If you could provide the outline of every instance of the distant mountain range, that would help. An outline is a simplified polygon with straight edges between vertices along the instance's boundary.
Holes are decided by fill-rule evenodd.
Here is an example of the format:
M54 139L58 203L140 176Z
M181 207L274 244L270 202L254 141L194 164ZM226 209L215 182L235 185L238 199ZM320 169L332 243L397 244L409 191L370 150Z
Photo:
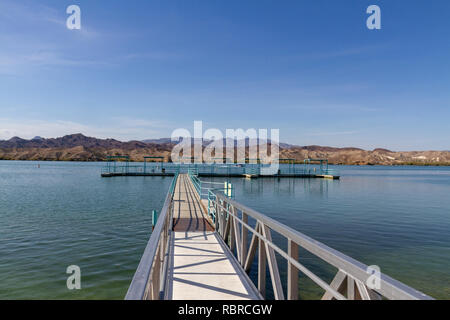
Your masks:
M144 156L163 156L168 160L173 147L176 143L167 138L123 142L113 139L99 139L78 134L73 134L62 137L46 139L38 136L30 140L14 137L8 140L0 140L0 160L30 160L87 161L103 161L110 155L128 154L133 161L142 161ZM323 146L298 146L280 143L280 158L287 158L302 161L307 158L327 158L333 164L366 165L399 165L403 164L420 165L450 165L450 151L422 151L396 152L380 148L370 151L357 148L338 148ZM260 141L246 139L245 144L250 145L258 145ZM202 141L203 146L209 145L210 141ZM239 141L230 141L236 147ZM222 144L226 145L225 138Z
M141 141L145 143L156 144L169 144L173 143L170 138L161 138L159 139L151 139L143 140ZM240 140L240 142L245 142L246 145L251 146L258 145L263 143L266 142L258 139L253 139L245 138L247 139ZM227 139L224 138L222 142L225 147L227 143L228 142L236 147L239 141L239 140ZM279 146L282 148L288 149L296 146L288 144L284 143L279 143ZM209 145L213 140L202 139L202 145L205 146ZM197 139L191 138L191 143L194 143ZM267 139L267 143L271 143L271 139ZM180 138L179 140L174 143L177 143L181 141L181 139Z

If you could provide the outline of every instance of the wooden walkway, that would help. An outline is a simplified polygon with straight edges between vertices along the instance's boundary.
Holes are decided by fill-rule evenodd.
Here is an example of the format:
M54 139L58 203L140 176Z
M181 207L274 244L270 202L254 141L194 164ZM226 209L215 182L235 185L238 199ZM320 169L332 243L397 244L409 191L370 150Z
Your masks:
M174 203L174 230L170 245L170 258L167 287L167 298L177 300L228 300L257 299L261 298L256 288L247 276L225 244L217 235L192 183L186 174L180 174L175 188Z
M199 200L198 195L192 183L186 174L180 174L174 192L174 215L173 230L176 231L190 232L199 231L205 232L206 231L214 231L213 225L204 208Z

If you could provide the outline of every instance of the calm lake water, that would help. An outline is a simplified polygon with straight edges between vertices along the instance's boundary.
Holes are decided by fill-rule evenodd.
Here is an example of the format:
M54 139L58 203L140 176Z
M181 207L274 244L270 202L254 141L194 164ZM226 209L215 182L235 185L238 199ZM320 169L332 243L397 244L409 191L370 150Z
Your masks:
M151 226L151 209L160 210L172 177L130 177L100 178L101 163L42 162L36 162L0 161L0 299L123 299L149 237ZM236 191L236 199L368 265L378 265L384 273L436 298L450 300L450 168L418 167L352 167L340 166L341 181L314 179L231 179ZM77 265L81 267L82 289L69 291L66 286L68 265ZM305 298L316 297L316 292L308 281L301 282L301 296ZM329 270L311 261L310 267L327 278L333 275ZM305 256L307 266L309 257Z

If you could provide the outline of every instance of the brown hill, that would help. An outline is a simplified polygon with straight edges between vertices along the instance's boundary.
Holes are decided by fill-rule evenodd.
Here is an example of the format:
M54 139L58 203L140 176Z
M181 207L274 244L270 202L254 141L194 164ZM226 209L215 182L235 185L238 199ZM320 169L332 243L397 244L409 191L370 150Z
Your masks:
M0 141L0 160L47 160L70 161L105 161L108 155L115 155L128 154L133 161L142 161L144 156L164 156L168 161L172 149L175 144L168 139L146 140L149 142L137 141L122 142L114 139L99 139L92 137L87 137L81 134L74 134L58 138L45 139L38 137L28 140L15 137L5 141ZM319 146L296 146L284 144L280 144L280 158L291 158L301 162L307 158L327 158L331 164L368 165L397 165L404 164L427 165L450 165L450 151L424 151L396 152L379 148L369 151L357 148L339 148Z

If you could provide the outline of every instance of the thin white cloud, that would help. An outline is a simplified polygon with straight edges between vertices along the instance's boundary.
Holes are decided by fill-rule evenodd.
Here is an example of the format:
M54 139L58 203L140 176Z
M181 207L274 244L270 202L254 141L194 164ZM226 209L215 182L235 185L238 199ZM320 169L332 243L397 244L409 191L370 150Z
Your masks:
M0 54L0 68L7 70L17 70L22 67L31 67L54 66L90 66L97 65L101 66L108 65L113 65L105 61L75 59L64 57L63 55L56 52L44 51L26 54L16 55L4 55Z
M66 23L67 15L63 7L57 9L36 3L0 0L0 42L2 48L0 52L0 74L17 75L28 73L36 68L46 66L77 66L110 65L102 59L96 59L73 57L71 49L63 45L68 35L79 41L90 41L101 34L90 26L82 26L81 30L66 30Z
M119 66L124 63L147 60L168 60L179 59L181 55L175 53L151 51L124 53L120 49L117 54L111 54L117 45L118 38L128 39L130 35L115 32L100 32L87 22L82 24L81 30L67 30L66 25L67 14L64 6L56 8L47 6L34 2L22 2L7 0L0 0L0 74L9 75L25 75L33 72L43 67L112 67ZM92 49L100 41L103 52L100 56L98 50ZM70 39L71 46L67 46Z
M104 125L89 125L71 121L59 120L52 121L42 120L31 120L27 119L21 120L17 120L5 118L0 118L0 140L6 140L16 136L26 139L30 139L36 136L51 138L77 133L81 133L85 135L100 138L114 138L122 141L137 140L156 138L167 135L168 123L161 121L149 121L141 119L123 118L114 118L106 120Z
M358 133L358 131L337 131L333 132L319 132L309 133L306 135L311 136L327 136L344 135L353 135Z
M141 55L137 54L131 58L127 55L97 59L82 59L69 57L56 50L50 51L46 50L38 51L29 50L29 53L19 54L12 52L6 53L0 53L0 74L12 74L19 75L30 71L34 68L45 67L90 67L94 66L101 67L111 67L118 66L122 63L133 59L140 60L145 60L149 59L154 60L159 60L170 59L175 55L154 54L156 55L146 54Z
M56 25L63 31L66 27L66 21L68 16L65 11L63 6L58 8L58 9L40 4L36 3L31 4L19 3L18 1L2 0L0 3L0 17L3 21L7 21L10 25L27 23L32 24L36 27L44 27L47 25ZM89 38L97 37L101 34L90 26L89 27L82 25L81 30L71 31Z
M173 59L179 56L168 54L158 53L153 54L149 53L145 54L123 55L119 55L106 58L87 58L83 59L65 54L62 50L50 46L46 47L41 43L36 47L32 44L27 48L4 50L0 54L0 74L11 74L18 75L25 74L35 69L43 67L115 67L132 60L158 60Z
M58 13L56 9L39 4L34 3L33 7L17 1L3 0L0 3L0 18L5 21L10 21L15 23L28 22L49 22L55 24L60 24L65 22Z
M370 45L355 47L345 48L337 50L332 50L325 52L314 52L296 56L295 58L302 59L311 59L315 60L315 59L319 60L336 58L354 56L366 54L370 54L386 47L386 45L380 45L376 44L374 45Z
M179 59L184 57L184 55L174 53L164 52L158 52L153 52L132 53L119 57L124 60L168 60Z
M153 120L140 119L123 117L112 117L111 120L115 123L119 123L124 126L129 127L142 128L146 128L150 127L155 128L166 128L170 125L167 121Z

